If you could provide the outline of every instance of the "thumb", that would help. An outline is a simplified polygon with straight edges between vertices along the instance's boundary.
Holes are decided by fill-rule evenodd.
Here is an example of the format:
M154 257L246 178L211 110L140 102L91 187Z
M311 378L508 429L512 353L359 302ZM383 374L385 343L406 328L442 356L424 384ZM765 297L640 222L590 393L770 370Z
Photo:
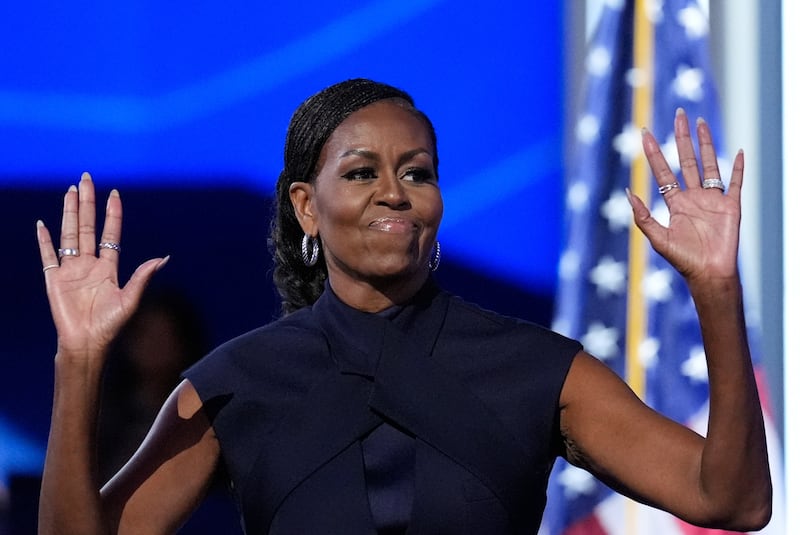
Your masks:
M662 237L666 230L652 215L650 211L641 199L626 188L626 192L628 200L632 208L634 222L651 243L656 244Z
M126 299L133 308L137 306L145 289L156 272L162 269L170 259L169 254L166 257L153 259L147 261L141 264L134 272L129 280L122 289Z

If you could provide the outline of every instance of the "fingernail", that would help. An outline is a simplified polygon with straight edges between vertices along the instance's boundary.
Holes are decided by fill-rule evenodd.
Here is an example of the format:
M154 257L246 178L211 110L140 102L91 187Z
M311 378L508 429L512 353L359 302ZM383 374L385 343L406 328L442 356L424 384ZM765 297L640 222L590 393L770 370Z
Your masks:
M45 226L42 220L37 220L36 223L37 230L39 228L43 228Z
M676 116L683 115L685 115L685 111L682 107L678 107L676 110Z
M698 117L696 121L696 123L698 126L706 123L705 119L702 117Z
M91 175L87 172L83 172L81 176L81 180L91 180Z
M646 127L642 127L641 132L642 136L643 136L649 132L648 128Z
M110 193L108 198L107 200L106 207L107 209L109 205L112 197L119 197L119 192L115 189L113 189Z
M68 192L77 192L78 190L77 186L76 185L72 185L68 188Z
M167 255L158 263L155 269L157 271L159 271L166 265L170 258L170 255Z

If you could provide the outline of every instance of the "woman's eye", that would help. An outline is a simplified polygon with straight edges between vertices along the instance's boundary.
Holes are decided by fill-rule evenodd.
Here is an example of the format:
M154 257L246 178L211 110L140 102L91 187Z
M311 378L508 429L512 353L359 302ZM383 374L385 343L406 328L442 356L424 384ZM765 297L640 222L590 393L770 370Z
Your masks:
M402 174L402 179L411 181L416 182L429 182L434 180L434 174L430 170L423 168L409 168Z
M357 168L345 173L342 177L349 180L365 180L377 178L376 172L371 168Z

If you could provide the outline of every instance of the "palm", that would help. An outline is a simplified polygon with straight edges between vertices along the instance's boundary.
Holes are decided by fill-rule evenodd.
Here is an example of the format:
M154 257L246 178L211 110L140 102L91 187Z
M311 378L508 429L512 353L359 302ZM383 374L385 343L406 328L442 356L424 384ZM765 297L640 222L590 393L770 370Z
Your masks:
M727 197L722 197L716 192L698 190L682 192L675 196L670 206L670 222L664 233L651 237L652 246L688 279L705 276L730 276L735 269L738 238L739 214L738 204Z
M653 218L644 203L635 196L631 196L636 223L650 241L654 249L668 261L690 282L722 277L735 277L737 273L738 235L741 209L740 198L743 170L743 157L740 152L736 157L728 194L723 194L719 188L704 189L700 184L699 168L694 152L685 114L678 112L675 125L676 140L684 178L685 188L667 186L678 183L652 134L646 133L643 140L646 156L660 186L669 188L663 193L670 215L669 225L665 228ZM702 121L698 126L701 163L705 177L719 177L719 172L710 132L706 124Z
M37 233L42 261L46 271L45 276L48 298L58 337L59 350L82 355L101 354L135 310L148 280L164 260L156 259L146 262L139 267L126 285L120 289L118 282L118 250L101 249L95 257L94 188L88 175L84 175L78 192L72 187L65 197L61 234L61 247L80 249L80 256L65 256L59 261L48 230L40 223ZM119 243L122 217L121 201L115 192L109 197L101 242Z
M70 261L50 277L47 283L48 295L54 320L59 336L59 343L71 349L78 350L93 342L102 346L110 342L116 333L132 312L132 305L122 290L118 287L113 268L100 260L91 258L92 266L76 265L89 263L82 260Z

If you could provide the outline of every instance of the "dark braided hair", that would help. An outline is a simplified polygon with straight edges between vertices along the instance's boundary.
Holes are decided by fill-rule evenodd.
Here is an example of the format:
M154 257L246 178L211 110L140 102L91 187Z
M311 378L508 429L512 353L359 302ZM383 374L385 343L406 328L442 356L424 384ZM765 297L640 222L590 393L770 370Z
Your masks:
M294 182L313 182L317 174L320 155L324 145L335 129L352 113L379 100L393 99L417 115L429 129L433 146L434 165L438 167L438 161L434 128L427 116L415 108L413 100L407 93L395 87L365 79L351 79L328 87L310 97L301 104L293 114L287 131L284 153L284 167L277 180L270 242L274 265L273 279L282 300L282 313L287 314L314 303L323 292L327 271L322 250L316 265L308 267L304 264L301 253L301 243L304 233L296 218L289 194L290 185Z

